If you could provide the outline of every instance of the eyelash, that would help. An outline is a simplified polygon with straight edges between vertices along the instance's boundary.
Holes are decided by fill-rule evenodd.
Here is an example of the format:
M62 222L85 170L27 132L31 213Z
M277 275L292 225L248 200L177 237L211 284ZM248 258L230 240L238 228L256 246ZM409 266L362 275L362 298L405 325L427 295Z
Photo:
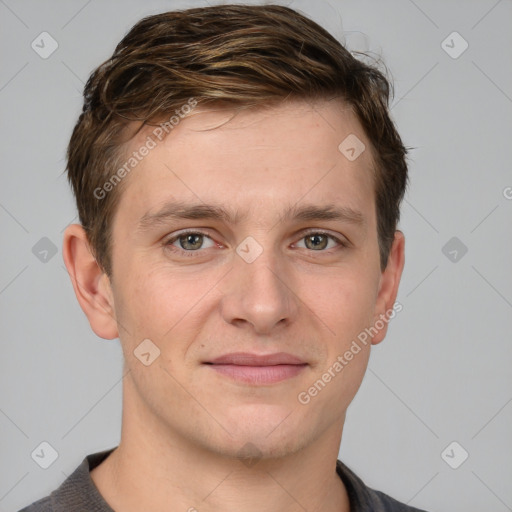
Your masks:
M194 234L201 235L206 237L213 241L209 234L199 230L189 230L187 231L183 231L164 242L165 247L173 252L177 252L187 257L196 257L198 252L199 253L203 252L199 249L194 251L178 248L172 245L178 239L187 235ZM333 240L343 248L348 248L348 243L344 242L330 233L320 230L311 229L303 233L299 240L305 239L308 235L315 234L325 236ZM326 250L316 251L310 250L311 253L318 252L327 252Z

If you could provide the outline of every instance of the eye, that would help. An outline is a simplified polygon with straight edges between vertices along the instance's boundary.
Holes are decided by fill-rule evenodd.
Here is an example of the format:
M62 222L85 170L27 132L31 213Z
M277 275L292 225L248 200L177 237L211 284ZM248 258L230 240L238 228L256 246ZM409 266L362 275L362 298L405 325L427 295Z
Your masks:
M181 251L185 253L196 252L200 249L210 248L215 246L215 242L205 233L198 231L189 231L185 232L182 232L165 241L165 246L173 250ZM210 241L210 245L208 247L204 247L204 243L206 239Z
M197 256L201 253L200 249L207 249L217 246L216 242L206 233L199 231L194 231L190 230L181 232L173 236L164 242L164 246L168 249L180 255L193 257ZM304 246L296 245L301 248L305 248L315 252L328 252L325 250L336 248L335 246L348 247L348 244L331 234L326 232L315 230L311 230L303 235L298 244L305 242ZM205 241L209 241L209 245L205 246Z
M311 231L307 233L300 239L305 241L305 248L318 252L318 251L322 251L325 249L330 249L334 247L339 246L345 247L348 245L336 237L328 233L320 231ZM336 244L329 246L329 239L334 241Z

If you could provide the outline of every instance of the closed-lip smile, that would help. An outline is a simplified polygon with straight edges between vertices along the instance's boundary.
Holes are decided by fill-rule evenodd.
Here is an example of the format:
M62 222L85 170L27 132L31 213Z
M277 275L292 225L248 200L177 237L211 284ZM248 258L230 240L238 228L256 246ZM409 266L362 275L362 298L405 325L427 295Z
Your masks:
M271 384L285 380L295 376L302 372L308 365L305 361L298 357L288 353L282 352L261 355L253 353L243 352L229 353L203 363L219 373L234 380L256 385Z

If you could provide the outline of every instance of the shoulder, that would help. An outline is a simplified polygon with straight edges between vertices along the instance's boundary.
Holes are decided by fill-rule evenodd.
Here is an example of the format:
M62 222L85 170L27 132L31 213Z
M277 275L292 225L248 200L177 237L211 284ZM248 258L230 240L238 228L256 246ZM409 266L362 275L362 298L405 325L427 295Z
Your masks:
M115 448L110 449L88 455L84 458L82 462L65 480L61 485L47 496L18 511L19 512L82 512L86 510L90 512L113 512L101 495L91 479L90 471L100 464Z
M51 502L51 497L47 496L18 511L19 512L53 512L53 508Z
M376 509L383 512L427 512L425 511L405 504L396 500L380 491L375 490L367 488L369 493L372 497L373 501L375 502L376 506L381 507Z
M369 488L364 483L352 470L338 459L336 467L337 472L343 481L347 490L350 502L351 509L355 512L371 511L374 512L427 512L424 510L418 509L402 503L380 491Z

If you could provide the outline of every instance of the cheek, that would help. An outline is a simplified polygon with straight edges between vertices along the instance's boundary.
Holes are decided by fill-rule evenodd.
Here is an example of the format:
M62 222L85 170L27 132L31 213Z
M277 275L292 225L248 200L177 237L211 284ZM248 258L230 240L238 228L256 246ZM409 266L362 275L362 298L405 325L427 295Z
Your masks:
M144 270L135 266L125 268L121 275L120 283L116 287L115 299L116 309L116 316L119 323L124 326L126 335L132 339L133 343L142 336L142 338L149 338L159 336L163 329L163 325L170 322L173 309L171 305L179 304L174 298L173 293L178 292L173 288L169 286L165 276L155 273L148 273L147 269Z
M324 276L304 277L303 282L303 296L307 297L312 309L331 329L340 341L346 340L348 336L357 335L358 331L365 328L372 321L376 296L376 284L366 268L364 272L357 272L352 268L347 268Z
M134 266L123 275L128 276L119 291L119 296L116 300L116 312L118 301L120 305L118 319L125 324L131 338L154 338L156 342L163 343L173 337L176 333L187 329L200 310L213 299L213 289L222 274L214 271L199 274L191 266L178 271L164 262L153 264Z
M324 296L323 305L325 313L325 322L336 335L326 337L328 354L326 359L316 372L320 387L324 384L329 388L318 401L317 406L321 407L335 399L337 406L332 409L333 418L344 411L358 390L366 370L370 353L371 342L365 331L372 323L375 304L375 277L363 264L360 271L355 271L355 267L340 273L324 282Z

